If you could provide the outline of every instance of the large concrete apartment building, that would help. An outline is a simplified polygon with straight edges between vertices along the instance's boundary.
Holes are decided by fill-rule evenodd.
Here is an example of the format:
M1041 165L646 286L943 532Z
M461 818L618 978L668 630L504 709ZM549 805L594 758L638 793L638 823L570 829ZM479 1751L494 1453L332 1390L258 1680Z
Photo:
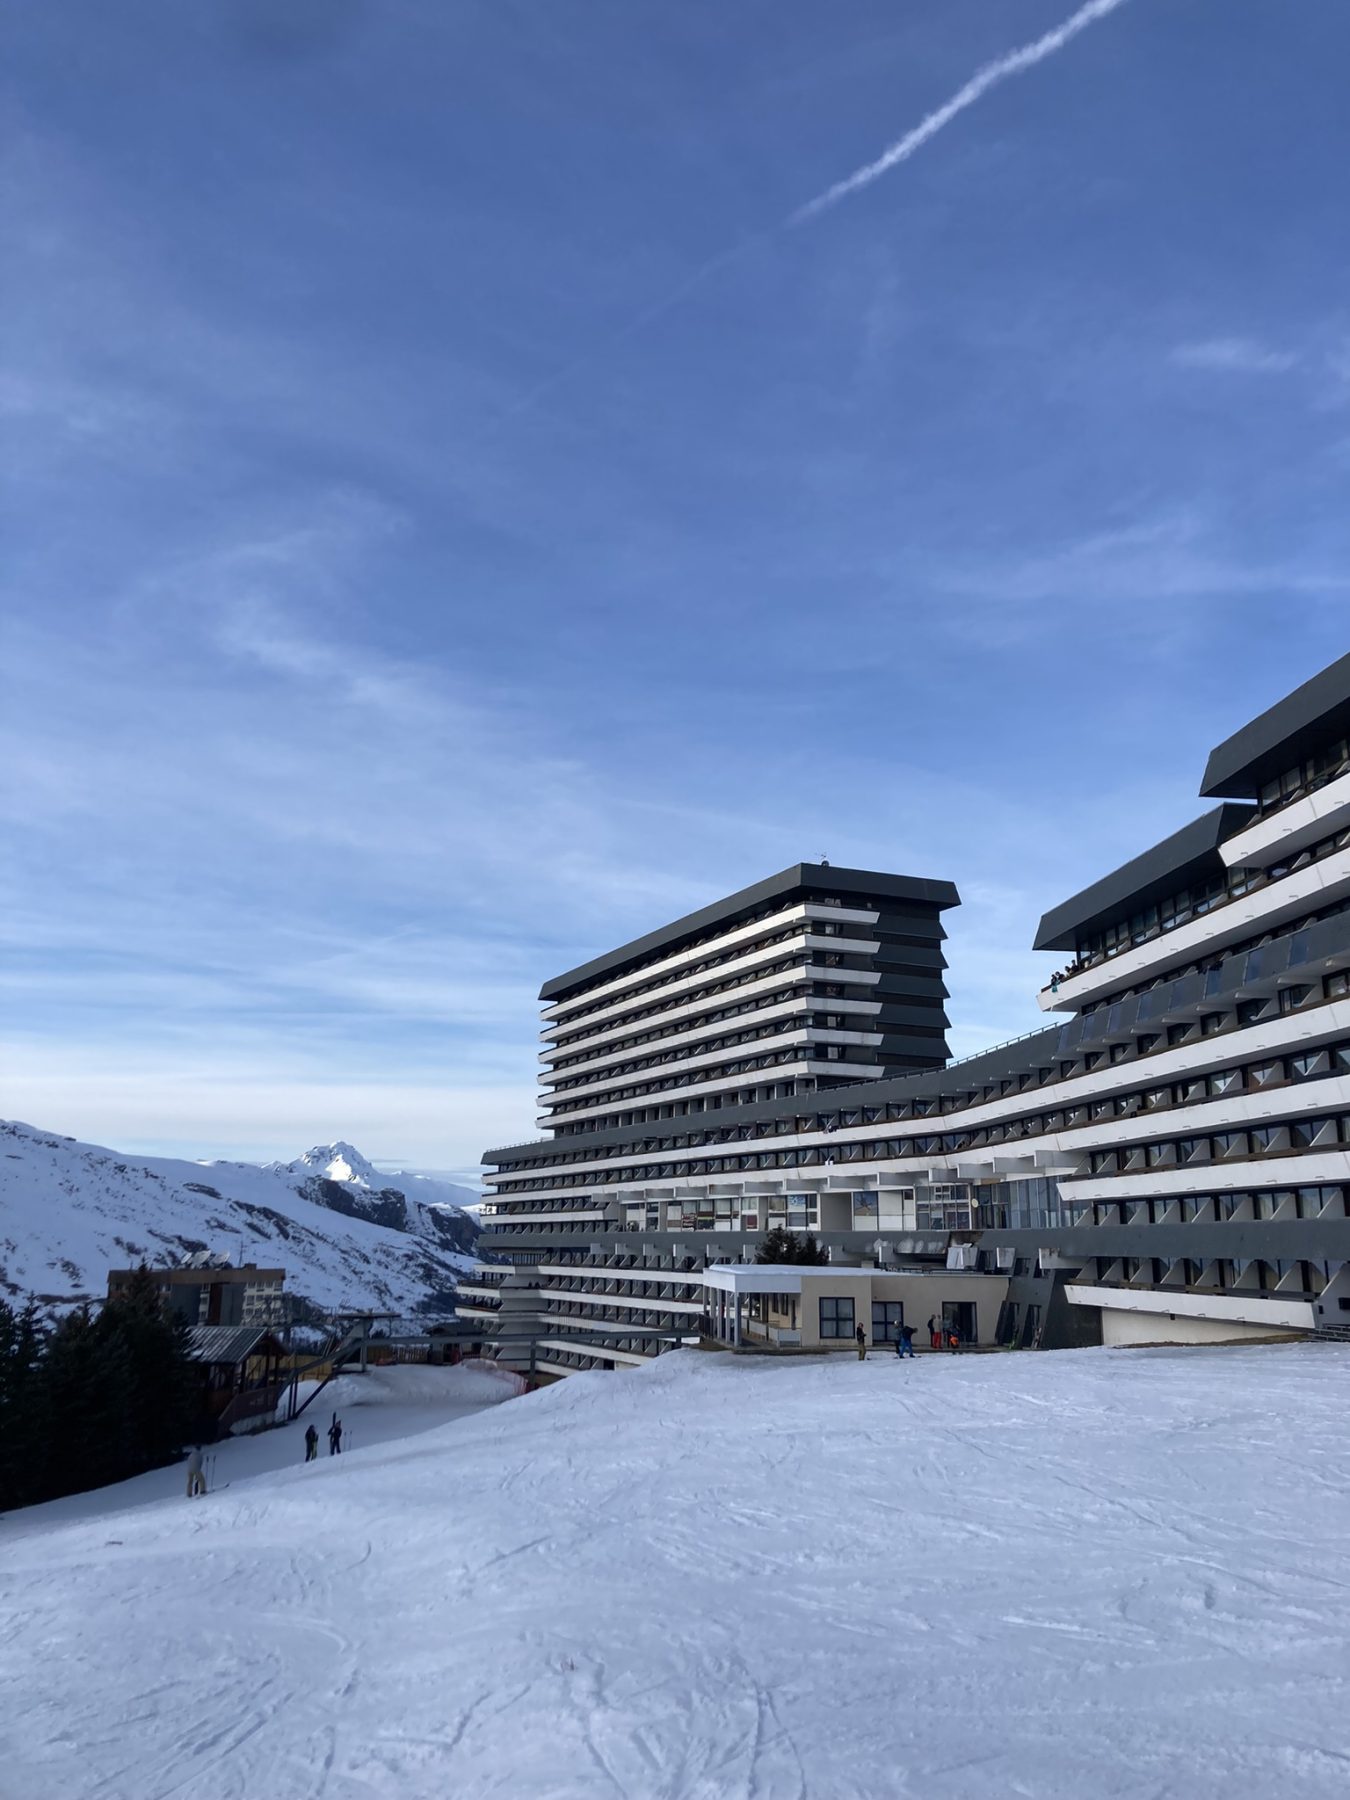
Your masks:
M835 1320L846 1268L870 1268L874 1335L891 1336L883 1277L928 1271L943 1309L958 1306L962 1277L983 1277L974 1335L1011 1343L1208 1341L1350 1329L1350 656L1346 656L1216 747L1200 784L1211 810L1045 915L1034 943L1058 963L1037 998L1052 1023L1020 1040L955 1063L947 1061L942 913L959 902L948 881L801 864L545 984L541 1140L493 1151L482 1248L492 1260L462 1292L462 1310L491 1333L534 1332L538 1364L555 1372L638 1363L664 1346L639 1329L706 1331L728 1281L704 1271L748 1259L773 1225L817 1234L841 1274L834 1297L815 1279L796 1288ZM813 1314L802 1342L832 1336ZM990 1277L1003 1283L990 1329Z

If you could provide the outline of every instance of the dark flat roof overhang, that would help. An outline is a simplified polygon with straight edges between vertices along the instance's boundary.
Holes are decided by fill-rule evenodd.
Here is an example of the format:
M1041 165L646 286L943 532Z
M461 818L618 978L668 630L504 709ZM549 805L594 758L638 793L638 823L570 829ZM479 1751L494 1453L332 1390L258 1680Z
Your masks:
M545 982L540 991L540 1001L553 1002L605 978L614 976L664 950L675 951L683 941L719 928L730 928L777 898L786 902L796 890L820 890L840 895L873 896L902 905L906 902L940 910L959 905L959 894L952 882L818 864L798 864Z
M1202 879L1225 870L1218 846L1251 818L1252 807L1225 803L1196 819L1155 846L1043 915L1033 946L1037 950L1074 951L1080 939Z
M1322 746L1350 734L1350 653L1328 666L1213 749L1208 760L1201 789L1204 797L1256 798L1264 784L1288 770Z

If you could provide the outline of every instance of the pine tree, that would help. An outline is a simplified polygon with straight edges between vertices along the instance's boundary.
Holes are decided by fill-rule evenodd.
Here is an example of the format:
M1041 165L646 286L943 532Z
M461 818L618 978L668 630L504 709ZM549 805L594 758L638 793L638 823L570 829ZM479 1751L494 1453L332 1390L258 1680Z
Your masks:
M42 1335L35 1303L31 1299L20 1313L6 1302L0 1299L0 1512L22 1505L41 1495L43 1472L43 1426L40 1395Z
M39 1392L47 1429L47 1451L41 1497L54 1497L84 1490L117 1479L129 1472L124 1418L129 1379L127 1360L120 1345L102 1341L86 1307L68 1313L51 1333L42 1358Z
M95 1331L113 1368L119 1368L124 1382L123 1411L118 1433L118 1462L130 1474L177 1459L191 1430L193 1409L193 1368L188 1356L186 1325L166 1306L163 1289L144 1265L134 1271L123 1294L103 1307Z
M813 1233L808 1232L800 1241L796 1260L805 1265L822 1266L828 1262L828 1251L819 1244Z
M105 1305L95 1319L86 1306L69 1313L45 1335L32 1302L20 1313L0 1300L0 1510L115 1482L177 1458L190 1432L195 1411L195 1371L188 1355L186 1326L165 1307L161 1288L145 1267L134 1273L124 1296Z
M775 1227L768 1231L757 1250L755 1259L758 1264L780 1264L799 1262L801 1247L796 1235L781 1227Z

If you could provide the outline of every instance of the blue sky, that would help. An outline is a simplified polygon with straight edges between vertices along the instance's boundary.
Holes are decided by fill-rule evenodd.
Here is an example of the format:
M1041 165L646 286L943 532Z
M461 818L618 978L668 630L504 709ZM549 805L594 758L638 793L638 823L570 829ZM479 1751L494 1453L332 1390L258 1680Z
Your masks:
M3 424L3 1111L130 1149L284 1156L340 1134L377 1158L462 1172L485 1146L533 1136L537 986L571 964L802 857L955 878L966 902L950 924L955 1052L1034 1028L1039 913L1190 816L1208 747L1346 648L1350 632L1349 9L1339 0L1129 0L1041 63L986 93L902 165L803 224L786 220L946 102L984 64L1063 21L1067 0L361 0L71 0L7 14L0 409Z

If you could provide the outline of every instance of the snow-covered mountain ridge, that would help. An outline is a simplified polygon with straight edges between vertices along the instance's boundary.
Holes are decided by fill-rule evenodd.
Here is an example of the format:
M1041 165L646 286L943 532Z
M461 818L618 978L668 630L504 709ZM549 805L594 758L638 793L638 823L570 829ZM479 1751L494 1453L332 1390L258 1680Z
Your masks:
M383 1174L348 1143L316 1147L293 1162L264 1165L133 1157L14 1122L0 1121L0 1291L19 1300L33 1292L46 1305L60 1306L104 1295L108 1269L141 1261L165 1265L201 1248L225 1253L233 1260L285 1268L287 1293L321 1310L370 1308L410 1314L448 1311L456 1278L470 1267L477 1226L456 1202L471 1192L429 1177Z

